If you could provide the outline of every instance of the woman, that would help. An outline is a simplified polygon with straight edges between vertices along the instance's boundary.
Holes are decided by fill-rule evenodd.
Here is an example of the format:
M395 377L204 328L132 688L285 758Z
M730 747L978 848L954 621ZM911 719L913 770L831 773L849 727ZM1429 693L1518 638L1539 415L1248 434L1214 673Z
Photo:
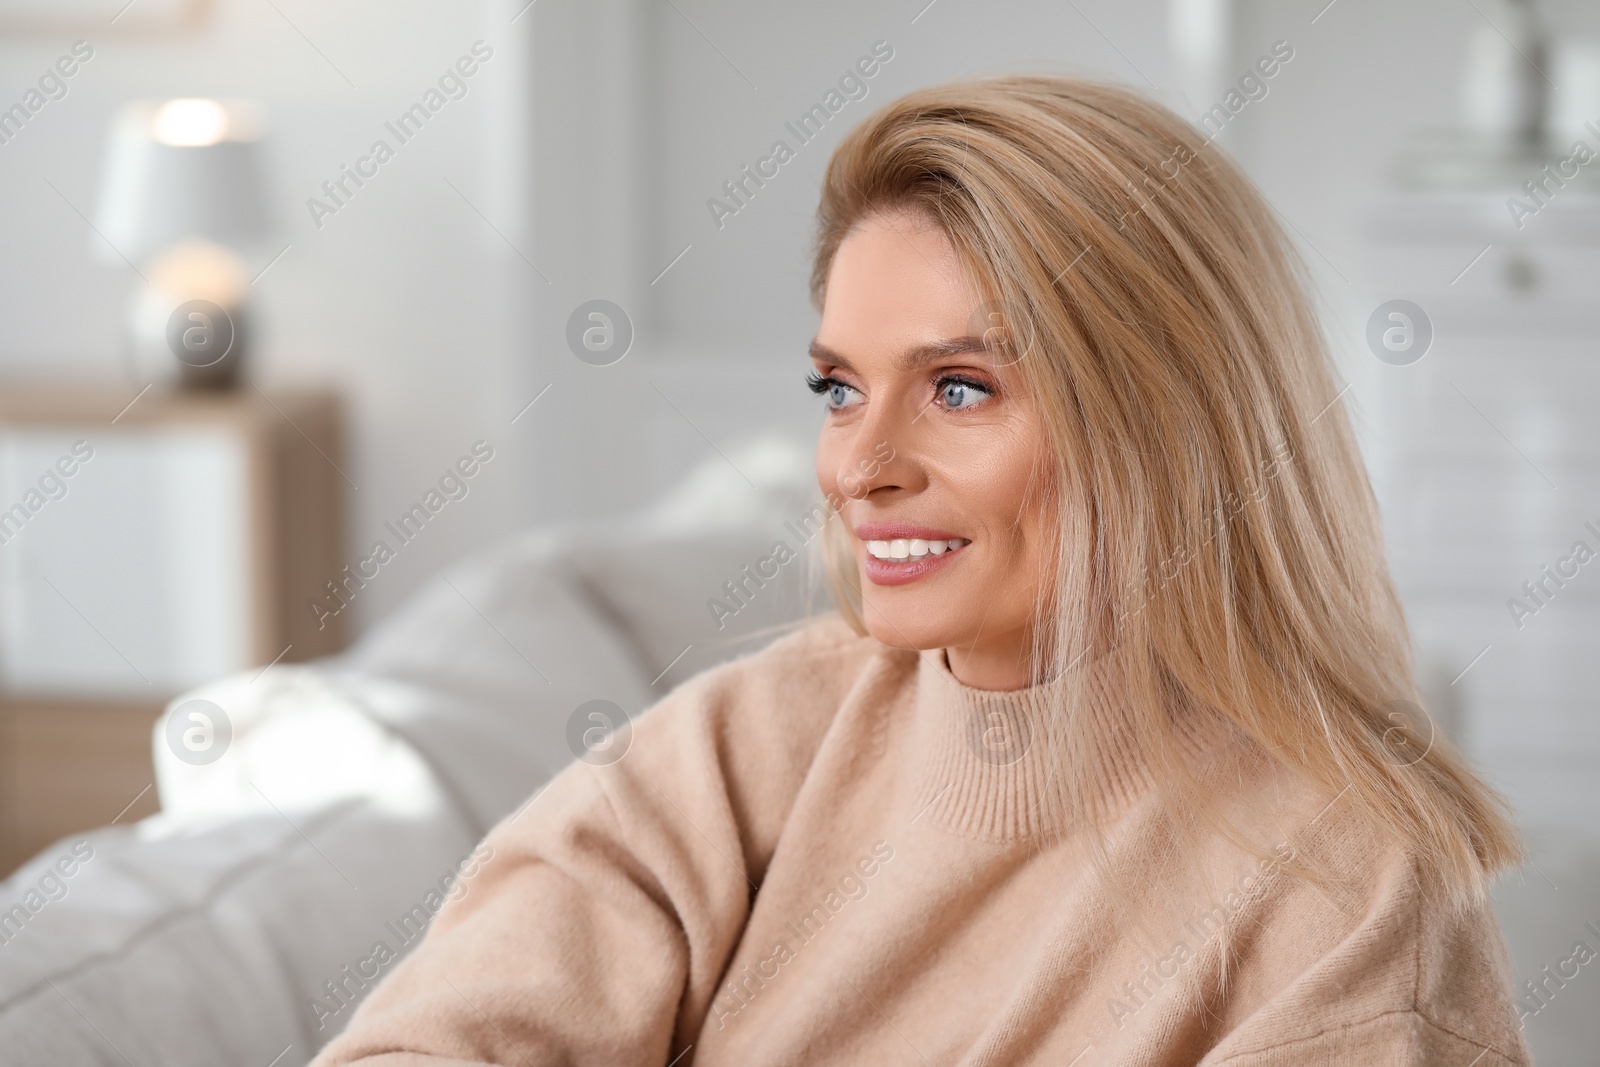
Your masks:
M494 856L318 1063L689 1064L1525 1064L1500 937L1485 901L1486 880L1518 857L1518 844L1500 804L1416 709L1405 624L1383 562L1374 504L1289 247L1251 184L1189 125L1127 90L1030 76L927 89L887 107L840 145L825 176L813 288L822 310L811 383L829 408L818 449L818 480L829 502L840 614L689 682L638 721L627 757L606 767L577 763L489 836Z

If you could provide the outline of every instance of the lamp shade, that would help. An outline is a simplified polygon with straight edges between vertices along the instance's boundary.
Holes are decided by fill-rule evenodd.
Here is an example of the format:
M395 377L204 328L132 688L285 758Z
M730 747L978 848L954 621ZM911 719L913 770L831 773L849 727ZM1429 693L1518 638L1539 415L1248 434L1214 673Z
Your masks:
M183 240L199 238L236 248L266 237L269 229L253 112L247 105L201 100L175 100L159 104L140 102L124 108L113 128L99 192L96 226L112 247L95 240L96 255L111 262L123 256L138 264Z

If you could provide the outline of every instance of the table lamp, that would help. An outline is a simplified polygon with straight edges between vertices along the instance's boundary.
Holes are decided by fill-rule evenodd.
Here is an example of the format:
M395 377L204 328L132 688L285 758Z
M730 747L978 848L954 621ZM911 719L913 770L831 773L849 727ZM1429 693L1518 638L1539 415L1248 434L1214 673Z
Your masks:
M105 239L94 244L102 261L135 263L146 280L129 303L127 337L133 360L144 377L169 379L174 373L186 388L230 388L247 353L249 276L240 252L267 237L270 229L261 179L258 146L260 123L257 109L249 103L176 98L163 102L138 101L125 106L114 121L99 193L96 226Z

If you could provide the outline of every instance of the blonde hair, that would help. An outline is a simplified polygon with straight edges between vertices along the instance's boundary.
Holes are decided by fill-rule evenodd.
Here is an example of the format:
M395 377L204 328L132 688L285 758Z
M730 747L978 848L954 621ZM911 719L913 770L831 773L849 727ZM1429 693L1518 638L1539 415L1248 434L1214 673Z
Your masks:
M948 236L1003 332L1053 441L1055 470L1047 502L1057 536L1054 598L1040 605L1039 674L1066 678L1096 640L1116 643L1132 726L1156 760L1173 811L1215 813L1220 809L1179 756L1178 716L1210 712L1222 717L1280 765L1307 776L1406 847L1428 882L1458 905L1482 902L1489 875L1518 859L1520 845L1502 802L1445 742L1430 737L1419 759L1421 726L1393 718L1397 701L1418 701L1405 619L1385 564L1375 502L1330 371L1330 357L1308 300L1303 265L1257 191L1234 164L1185 121L1131 90L1061 77L1028 75L938 86L907 95L871 117L837 148L824 177L811 291L820 306L834 253L851 230L869 216L906 211L927 216ZM1055 743L1075 765L1062 774L1062 805L1096 821L1094 748L1064 712ZM844 614L863 634L853 556L834 554L834 588Z

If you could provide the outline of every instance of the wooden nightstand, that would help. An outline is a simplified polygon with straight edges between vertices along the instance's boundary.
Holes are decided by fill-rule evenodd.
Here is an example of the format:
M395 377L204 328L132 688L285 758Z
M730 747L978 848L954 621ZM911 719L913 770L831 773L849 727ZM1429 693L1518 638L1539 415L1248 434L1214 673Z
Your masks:
M0 870L6 871L62 835L121 819L125 823L155 810L150 729L168 699L195 685L230 672L326 655L345 645L341 616L319 618L307 606L343 568L344 463L338 398L323 392L267 394L250 387L237 392L125 392L72 389L0 390L0 839Z

